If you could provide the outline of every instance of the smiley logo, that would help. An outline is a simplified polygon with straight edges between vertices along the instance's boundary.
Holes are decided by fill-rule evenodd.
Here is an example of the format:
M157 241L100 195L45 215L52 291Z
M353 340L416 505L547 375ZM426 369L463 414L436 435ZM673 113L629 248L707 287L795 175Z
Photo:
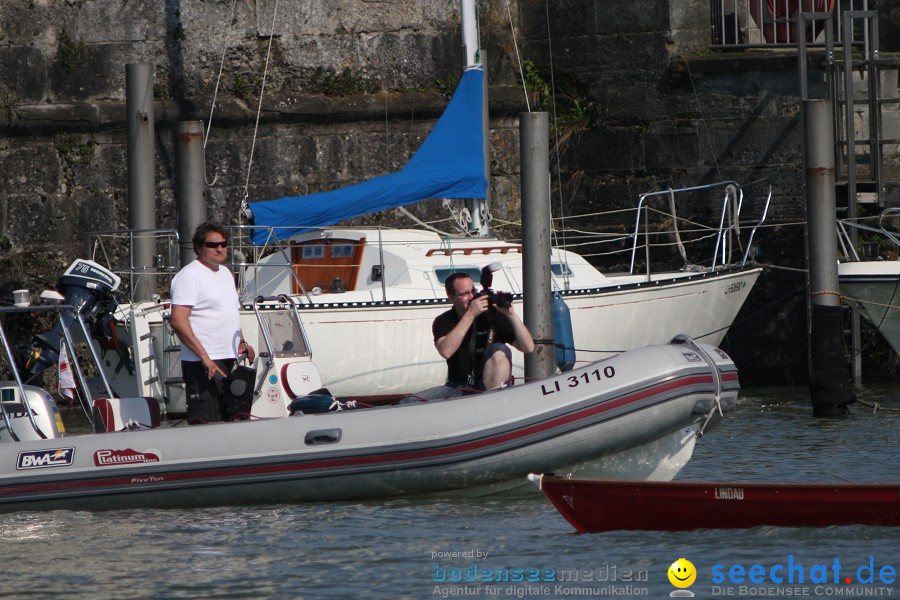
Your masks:
M671 584L678 588L686 588L692 585L696 578L697 572L693 564L684 558L680 558L668 568L668 577Z

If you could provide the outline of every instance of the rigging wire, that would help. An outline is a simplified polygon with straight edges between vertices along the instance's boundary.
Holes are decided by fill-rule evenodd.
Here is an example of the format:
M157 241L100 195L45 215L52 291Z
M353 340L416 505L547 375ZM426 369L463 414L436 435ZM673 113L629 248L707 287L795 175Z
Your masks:
M531 108L524 76L523 63L519 52L510 6L509 0L506 0L506 7L510 24L511 33L518 66L527 108L527 112L531 112Z
M693 94L697 104L698 111L700 115L700 122L702 125L716 170L717 175L720 180L722 179L720 168L718 162L712 143L709 131L700 101L699 95L697 92L690 68L689 61L686 60L685 63Z
M554 245L557 249L559 260L565 264L563 271L563 282L566 290L570 287L568 266L566 250L565 218L561 174L561 159L559 147L560 143L556 99L554 63L552 45L552 39L550 25L549 0L545 0L545 15L546 19L551 88L551 94L554 129L554 149L556 160L557 189L559 201L560 223L562 230L562 245L561 250L558 241ZM554 240L558 240L556 229L551 226L551 235ZM553 219L551 202L550 208L551 224Z
M275 26L277 15L279 0L275 0L272 18L272 25L270 29L265 62L259 97L253 136L252 140L244 189L244 194L241 202L240 213L245 215L247 208L247 200L249 197L249 184L259 124L262 105L271 53L272 45L275 35Z
M550 29L549 2L545 0L545 9L550 67L551 93L553 119L554 149L556 157L556 172L559 201L563 231L565 226L565 218L563 206L562 187L560 164L561 160L559 149L558 124L556 100L554 64ZM510 28L525 99L528 112L532 112L524 74L523 63L519 51L509 1L507 0L506 7L510 24ZM562 249L558 242L554 244L559 255L560 262L567 264L567 259L564 253L566 242L564 232ZM568 268L563 269L564 287L569 288ZM552 203L548 208L551 221L554 221ZM548 190L552 192L551 174L548 174ZM551 228L551 235L554 240L558 239L555 229Z
M228 46L228 41L227 36L223 40L222 52L212 100L210 108L210 112L206 128L204 132L203 144L204 156L207 145L212 126L214 112L216 107L217 97L224 69L224 64ZM236 16L236 8L237 0L233 0L229 23L233 26ZM207 186L211 186L218 180L218 173L211 182L206 177L206 173L204 168L204 179Z

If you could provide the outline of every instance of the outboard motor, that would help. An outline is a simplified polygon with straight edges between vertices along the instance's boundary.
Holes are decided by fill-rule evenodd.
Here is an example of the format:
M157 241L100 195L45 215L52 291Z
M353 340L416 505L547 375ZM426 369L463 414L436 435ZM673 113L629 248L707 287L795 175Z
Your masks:
M112 293L118 289L121 281L119 277L104 267L90 260L78 259L72 263L60 278L56 288L64 297L63 304L71 305L78 311L87 326L95 331L98 326L108 328L115 326L111 321L111 314L118 305ZM75 315L70 312L63 312L51 331L36 335L33 339L34 352L27 366L29 380L57 362L61 341L64 337L63 327L69 328L75 320Z

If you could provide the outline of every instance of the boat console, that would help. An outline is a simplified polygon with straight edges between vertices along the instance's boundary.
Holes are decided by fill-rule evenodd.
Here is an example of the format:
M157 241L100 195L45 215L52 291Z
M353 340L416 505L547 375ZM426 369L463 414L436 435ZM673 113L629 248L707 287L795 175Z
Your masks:
M65 431L57 406L51 395L44 389L30 385L20 385L15 381L0 381L0 398L2 398L2 410L0 410L0 442L52 439L61 437Z

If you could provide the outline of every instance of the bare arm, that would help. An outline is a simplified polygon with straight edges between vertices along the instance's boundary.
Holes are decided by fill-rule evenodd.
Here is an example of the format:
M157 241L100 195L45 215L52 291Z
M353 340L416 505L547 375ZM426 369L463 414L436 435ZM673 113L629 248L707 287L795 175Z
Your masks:
M524 353L531 353L534 349L534 344L533 337L527 328L515 312L512 304L506 308L497 307L497 309L507 316L512 324L515 332L515 339L512 345L518 350Z
M208 371L210 380L218 373L223 377L227 376L208 355L205 349L193 331L189 321L189 317L192 311L192 307L172 304L171 318L170 322L173 329L177 335L181 344L185 346L201 358L201 361Z
M449 359L460 347L464 339L466 334L473 324L476 317L486 311L488 306L488 296L482 296L471 301L468 308L454 328L449 333L435 341L435 346L442 358Z

